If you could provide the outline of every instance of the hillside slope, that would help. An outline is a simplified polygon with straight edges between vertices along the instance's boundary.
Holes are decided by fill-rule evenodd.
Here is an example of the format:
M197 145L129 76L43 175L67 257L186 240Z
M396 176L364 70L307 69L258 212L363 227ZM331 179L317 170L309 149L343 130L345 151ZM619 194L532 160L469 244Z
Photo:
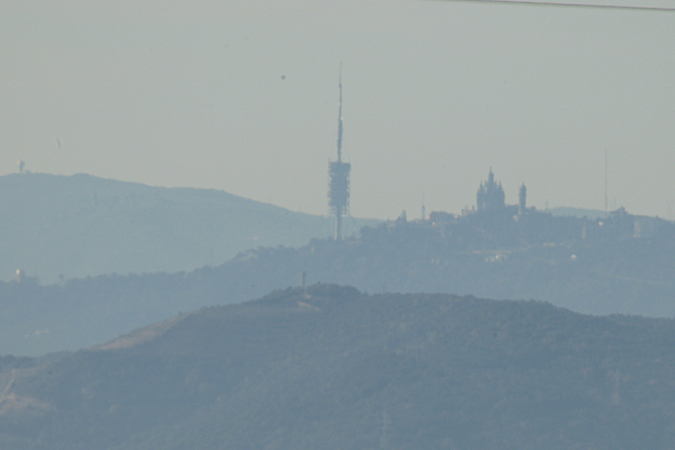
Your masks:
M297 246L306 244L311 238L332 236L334 223L330 218L299 213L214 190L179 188L162 188L99 178L82 174L67 176L28 173L0 176L0 279L10 280L18 268L48 284L70 278L112 273L132 273L173 272L220 264L244 250L261 246ZM347 235L374 221L352 219L344 221Z
M636 218L624 213L611 215L602 221L531 213L523 220L516 221L513 217L494 218L469 215L448 224L394 222L371 228L363 228L357 237L340 242L316 239L299 248L261 248L242 253L219 267L206 267L189 272L148 274L123 276L109 275L68 281L62 285L42 286L30 280L0 284L0 354L30 355L35 356L55 351L74 350L108 340L135 328L205 306L239 302L259 297L272 290L299 285L303 271L309 283L326 282L350 285L367 292L441 292L497 299L538 299L579 312L599 315L616 313L665 317L675 317L675 225L665 221L650 236L635 238Z
M95 349L38 359L6 357L0 359L0 447L9 450L113 449L117 450L228 449L444 449L625 449L670 448L674 447L675 391L671 388L675 373L675 324L674 320L585 316L538 302L493 301L446 295L364 295L353 289L317 284L311 288L279 291L257 301L199 310L144 329Z

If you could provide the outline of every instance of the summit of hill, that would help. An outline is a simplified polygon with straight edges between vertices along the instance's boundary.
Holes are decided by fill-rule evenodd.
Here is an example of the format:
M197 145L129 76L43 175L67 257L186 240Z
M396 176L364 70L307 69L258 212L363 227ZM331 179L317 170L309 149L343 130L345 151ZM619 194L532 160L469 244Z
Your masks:
M593 317L534 301L497 301L443 294L364 294L351 287L320 284L309 287L281 290L254 301L189 312L91 349L39 358L0 357L0 447L7 450L62 450L75 448L108 450L315 449L482 449L489 450L673 448L675 442L672 426L675 410L672 382L675 372L675 322L670 319L651 319L625 316Z

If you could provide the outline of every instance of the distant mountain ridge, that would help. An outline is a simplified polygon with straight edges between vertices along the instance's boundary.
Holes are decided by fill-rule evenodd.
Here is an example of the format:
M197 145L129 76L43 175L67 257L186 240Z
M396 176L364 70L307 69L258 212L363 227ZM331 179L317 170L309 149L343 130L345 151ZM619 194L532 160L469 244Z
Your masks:
M403 218L371 228L364 227L358 236L337 242L332 239L315 239L300 247L263 247L245 252L218 267L205 267L189 272L119 275L107 275L66 281L62 284L42 286L30 279L19 282L0 283L0 354L29 355L35 356L55 351L74 350L106 341L129 331L200 307L240 302L263 295L271 290L300 285L303 278L310 283L327 282L354 286L365 292L415 292L467 294L496 299L538 299L582 313L601 314L621 313L665 317L675 317L675 224L658 219L631 215L621 210L613 212L601 220L573 217L555 217L546 212L530 211L517 217L507 208L498 213L476 213L463 216L433 213L433 220L408 222Z
M163 188L100 178L83 174L64 176L34 173L0 176L0 280L10 280L18 268L30 276L37 276L41 283L53 283L63 279L113 273L141 273L186 271L209 265L219 265L245 250L258 247L297 246L306 244L310 239L331 236L333 232L333 219L326 217L299 213L214 190L185 188ZM344 221L346 235L352 234L364 225L379 223L374 220L350 219Z
M329 450L400 449L566 450L571 448L637 450L674 448L675 394L671 386L675 375L675 320L620 316L590 317L535 301L495 301L441 294L363 294L352 288L318 283L309 287L277 291L261 299L241 304L206 308L142 329L95 349L34 359L0 357L0 447L4 450L69 450L74 448L108 450L249 450L260 449Z

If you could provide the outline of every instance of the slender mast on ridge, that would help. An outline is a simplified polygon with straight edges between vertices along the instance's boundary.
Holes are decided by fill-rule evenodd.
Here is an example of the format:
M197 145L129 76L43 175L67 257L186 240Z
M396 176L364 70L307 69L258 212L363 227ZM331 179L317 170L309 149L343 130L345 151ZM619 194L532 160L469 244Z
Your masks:
M347 213L349 204L349 177L351 164L342 162L342 141L343 129L342 106L342 74L340 67L339 88L339 107L338 128L337 151L337 161L329 162L329 207L331 212L335 217L335 241L342 240L342 218L343 214Z
M339 85L339 110L338 125L338 129L337 150L338 162L342 161L341 155L342 151L341 149L342 145L343 125L342 108L342 72L340 66Z

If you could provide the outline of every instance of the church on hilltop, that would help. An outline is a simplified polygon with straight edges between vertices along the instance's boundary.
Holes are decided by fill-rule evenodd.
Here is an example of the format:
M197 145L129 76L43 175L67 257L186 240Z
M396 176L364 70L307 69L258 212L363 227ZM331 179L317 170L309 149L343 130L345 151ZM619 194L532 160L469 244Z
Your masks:
M492 212L501 210L505 208L505 195L500 181L498 184L494 179L494 175L491 168L490 169L487 181L481 183L477 193L476 205L479 212L483 211L486 212Z
M476 207L478 212L492 213L504 211L507 207L505 200L505 194L500 181L496 183L491 167L490 169L487 180L481 183L477 192L476 201ZM524 182L519 189L519 194L518 215L522 215L526 213L526 196L527 190Z

